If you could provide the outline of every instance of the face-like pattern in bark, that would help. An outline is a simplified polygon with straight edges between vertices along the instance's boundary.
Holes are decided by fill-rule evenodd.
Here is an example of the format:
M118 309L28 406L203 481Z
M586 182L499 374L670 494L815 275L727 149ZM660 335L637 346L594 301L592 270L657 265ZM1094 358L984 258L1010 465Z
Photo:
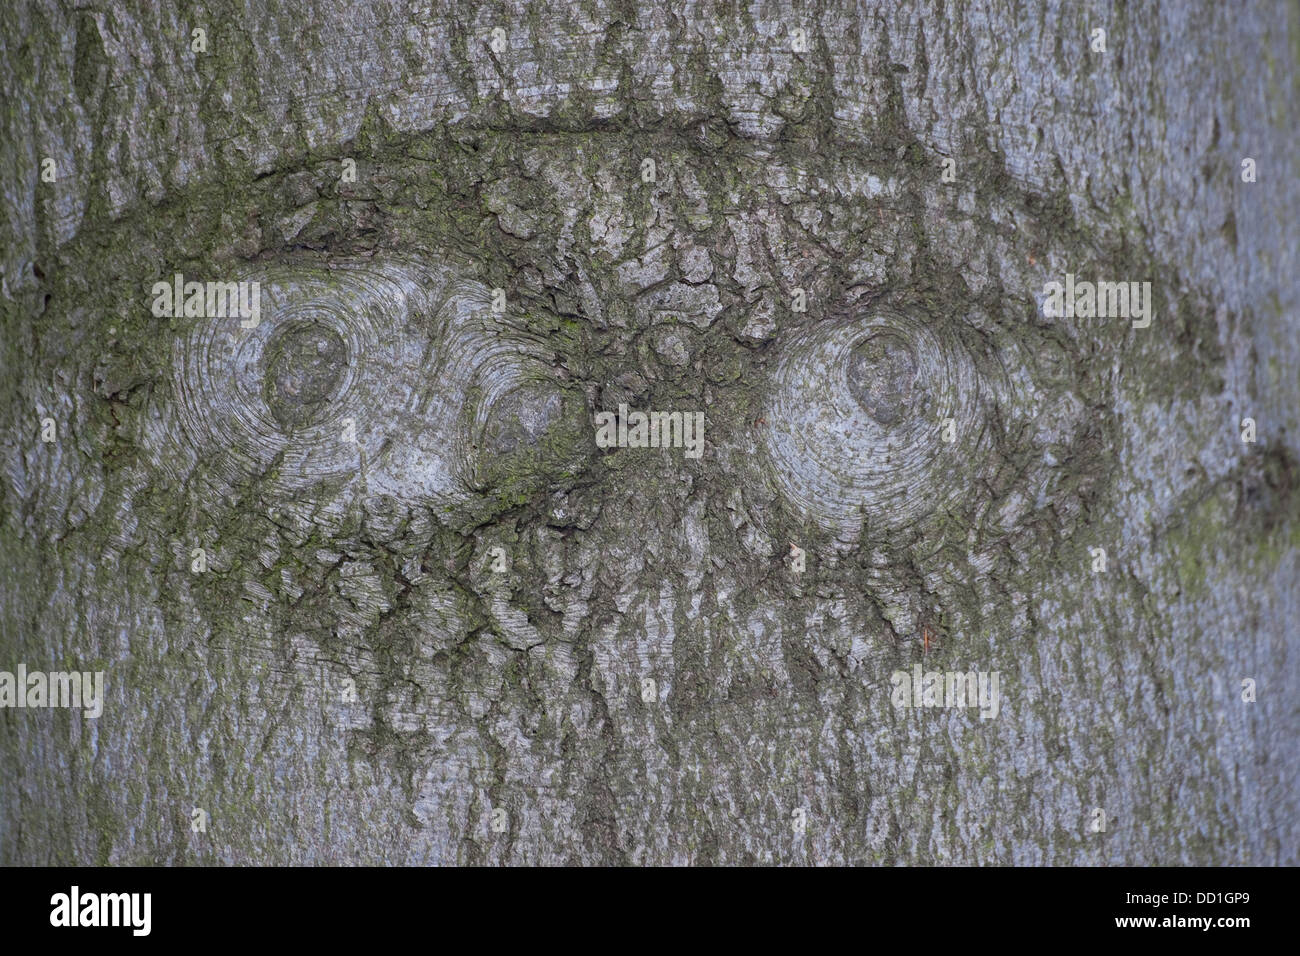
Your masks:
M1002 179L945 186L911 149L821 158L794 147L735 139L717 127L682 126L646 143L612 131L386 136L354 149L357 181L344 180L338 156L221 193L188 192L167 212L139 212L103 237L119 286L95 332L68 345L108 414L80 408L73 417L117 449L95 487L66 487L65 511L116 515L120 532L84 543L127 583L123 604L222 675L203 706L216 722L270 720L278 699L313 713L302 752L319 762L318 780L295 763L295 784L335 804L344 859L525 860L556 852L583 860L768 860L788 853L790 808L806 806L817 820L816 859L892 859L912 853L898 819L930 813L906 794L1001 773L982 760L919 769L897 748L908 713L891 706L888 674L938 652L945 667L1015 673L1043 600L1068 604L1067 593L1040 594L1044 565L1086 560L1075 529L1113 489L1117 426L1093 352L1118 349L1125 325L1065 328L1042 317L1033 291L1077 254L1070 212ZM143 321L151 283L174 275L261 284L261 322L249 330L230 317ZM594 414L621 408L704 413L705 454L693 459L678 448L596 448ZM1030 727L1015 720L953 724L964 751L1014 753ZM365 828L372 809L401 815L410 831L396 849ZM74 280L51 312L78 329L83 293ZM1133 253L1100 245L1090 251L1099 274ZM493 843L492 808L506 808L507 830ZM245 753L241 729L211 746ZM196 577L188 558L203 547L211 570ZM762 795L747 792L756 774L773 782ZM301 757L286 731L274 746Z
M358 185L337 183L334 163L295 176L295 203L268 180L258 196L299 228L292 250L267 240L240 251L221 280L260 283L261 324L246 330L234 316L174 321L165 387L153 393L139 441L151 466L173 483L189 483L219 557L253 510L277 515L257 550L265 575L226 582L258 596L274 627L364 645L426 604L456 606L454 625L409 633L419 643L450 648L484 626L514 648L560 639L597 645L601 611L620 610L618 595L672 590L677 601L698 599L694 576L760 585L764 612L793 626L807 615L842 619L840 636L788 638L807 650L827 639L891 655L921 627L958 631L976 617L1011 620L1017 609L982 597L969 569L989 569L996 551L1031 529L1051 478L1044 457L1075 459L1072 494L1050 496L1053 531L1067 530L1080 498L1102 476L1081 448L1099 423L1083 416L1067 344L1034 317L1035 301L994 287L968 263L930 261L925 233L977 227L1011 259L1018 237L937 206L944 194L898 159L866 169L809 169L753 146L732 145L729 167L703 148L660 159L655 183L643 182L622 143L592 134L574 161L549 143L484 138L447 188L486 195L479 219L428 202L430 165L362 160ZM679 449L595 449L592 414L621 407L705 413L705 456L692 460ZM829 224L810 200L831 183L842 193ZM792 545L814 554L814 571L792 577L786 560ZM485 573L488 547L503 547L508 559ZM139 263L169 276L184 260ZM283 586L294 596L292 614L273 600ZM505 290L506 309L493 308L493 288ZM411 205L376 196L372 182Z

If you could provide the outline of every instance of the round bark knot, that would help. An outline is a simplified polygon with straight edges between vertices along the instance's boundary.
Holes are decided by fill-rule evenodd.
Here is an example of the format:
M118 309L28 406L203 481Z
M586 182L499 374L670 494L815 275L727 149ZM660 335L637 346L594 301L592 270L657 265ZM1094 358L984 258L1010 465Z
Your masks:
M338 396L348 358L346 343L336 331L316 322L294 321L277 330L272 336L267 348L268 355L266 367L267 404L272 416L285 430L292 431L317 418L321 411Z
M913 403L918 371L916 354L901 338L889 333L870 336L851 351L847 371L849 390L867 413L878 423L885 426L894 426L907 415Z
M541 384L528 384L506 394L495 403L484 436L484 450L491 454L509 454L520 448L534 447L545 434L563 415L563 397L558 390Z
M876 540L907 530L954 505L962 497L987 486L978 480L996 462L992 446L1004 382L991 362L977 362L958 332L959 326L909 314L881 310L821 323L802 331L785 344L771 379L763 420L771 425L764 433L763 447L776 487L795 510L849 546L859 541L864 529Z

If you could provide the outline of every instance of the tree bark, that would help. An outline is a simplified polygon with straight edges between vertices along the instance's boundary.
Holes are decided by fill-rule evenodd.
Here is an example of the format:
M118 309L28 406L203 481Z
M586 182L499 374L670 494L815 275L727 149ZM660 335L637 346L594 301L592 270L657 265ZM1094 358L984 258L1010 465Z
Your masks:
M1296 864L1300 840L1300 655L1295 636L1300 587L1300 336L1296 335L1300 17L1294 5L1066 4L1017 12L970 2L800 4L253 3L238 9L110 1L84 9L31 0L0 9L3 452L0 552L0 670L104 672L104 709L0 707L0 863ZM1048 316L1048 282L1150 282L1149 316ZM186 281L258 283L260 316L159 315L157 290L180 273ZM915 670L999 677L997 706L907 701ZM635 411L702 415L703 446L635 447ZM603 411L633 437L597 442Z

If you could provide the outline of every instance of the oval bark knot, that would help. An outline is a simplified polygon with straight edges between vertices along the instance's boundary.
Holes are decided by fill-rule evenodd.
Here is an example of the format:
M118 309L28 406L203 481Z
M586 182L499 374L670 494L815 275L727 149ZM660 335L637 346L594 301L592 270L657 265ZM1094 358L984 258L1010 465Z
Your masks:
M291 497L329 481L334 493L353 487L365 494L430 505L443 514L482 498L498 477L517 493L557 467L572 468L581 448L571 420L586 417L581 398L557 384L554 356L492 309L491 290L446 264L374 259L354 262L289 261L248 270L236 278L253 286L258 298L255 323L228 316L194 317L173 343L172 385L178 399L158 424L152 441L159 466L179 483L197 471L223 491L257 484L259 493Z

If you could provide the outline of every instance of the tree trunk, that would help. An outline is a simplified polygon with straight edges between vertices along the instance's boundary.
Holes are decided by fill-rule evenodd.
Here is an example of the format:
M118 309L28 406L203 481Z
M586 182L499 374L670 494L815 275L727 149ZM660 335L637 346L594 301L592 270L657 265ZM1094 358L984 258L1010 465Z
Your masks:
M1295 6L1140 3L1012 12L959 2L843 5L613 4L251 3L252 12L112 1L78 11L44 0L0 9L3 403L0 665L25 705L0 707L0 863L768 863L1297 864L1300 824L1297 608L1300 601L1300 336L1296 336L1300 18ZM26 672L103 672L102 714L40 704L16 678ZM247 299L192 293L186 283L241 283ZM654 447L639 447L638 412L657 412ZM1085 282L1113 286L1088 311ZM1074 294L1056 315L1053 282Z

